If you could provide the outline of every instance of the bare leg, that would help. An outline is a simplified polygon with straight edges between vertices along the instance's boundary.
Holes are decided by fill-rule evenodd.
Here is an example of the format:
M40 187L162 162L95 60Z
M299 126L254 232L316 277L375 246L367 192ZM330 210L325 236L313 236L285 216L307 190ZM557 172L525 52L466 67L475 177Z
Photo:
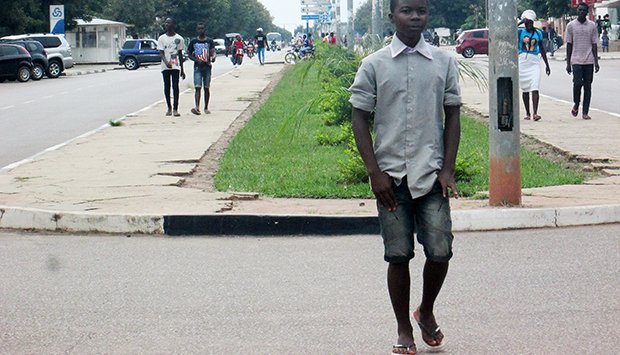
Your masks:
M433 330L437 329L438 326L434 316L434 303L441 289L449 267L449 262L435 262L427 260L424 267L423 276L424 281L422 301L419 308L419 321L424 325L426 329ZM438 345L443 340L443 335L440 331L437 335L436 339L430 338L429 335L423 332L423 339L432 346Z
M530 111L529 96L530 98L529 92L523 92L522 95L523 100L526 113L526 115L525 119L530 119L531 115L530 116Z
M200 106L201 94L201 89L200 87L196 87L195 92L195 108L198 112Z
M210 88L204 88L204 99L205 103L204 108L205 113L207 113L210 99Z
M534 116L538 115L537 114L539 103L539 91L537 90L532 92L533 111Z
M390 263L388 267L387 277L389 294L398 325L398 344L409 346L414 345L413 330L409 315L410 297L410 283L409 262L404 263Z

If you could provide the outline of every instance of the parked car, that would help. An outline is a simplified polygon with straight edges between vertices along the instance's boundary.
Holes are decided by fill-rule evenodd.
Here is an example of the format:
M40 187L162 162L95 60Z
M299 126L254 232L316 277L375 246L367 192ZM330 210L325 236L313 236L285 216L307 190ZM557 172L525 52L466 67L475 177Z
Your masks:
M71 47L64 36L52 34L23 34L19 35L2 37L2 40L34 40L40 42L46 50L49 64L46 74L49 78L58 78L64 70L74 66L74 61L72 57Z
M40 42L36 41L24 40L17 40L11 41L5 43L19 45L23 47L30 53L32 60L32 65L31 80L40 80L45 74L47 70L48 66L48 62L47 53L43 46Z
M456 49L457 53L462 54L466 58L472 58L476 54L488 54L488 29L484 28L485 29L476 29L464 31L461 33L457 39L457 44Z
M124 65L127 70L135 70L142 66L153 64L157 64L161 62L160 52L157 49L157 42L152 39L132 39L125 42L122 49L119 52L119 65Z
M18 80L21 82L25 82L29 80L31 76L32 64L32 59L30 54L24 47L13 44L0 44L0 82L7 80Z
M216 54L223 54L226 52L226 48L225 41L224 39L218 38L219 39L214 39L215 45Z

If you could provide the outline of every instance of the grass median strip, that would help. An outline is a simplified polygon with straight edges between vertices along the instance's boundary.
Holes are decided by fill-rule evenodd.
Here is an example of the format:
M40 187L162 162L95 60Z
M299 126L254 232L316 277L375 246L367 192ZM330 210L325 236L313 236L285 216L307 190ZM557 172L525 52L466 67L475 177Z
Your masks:
M368 183L344 184L339 182L340 178L337 162L347 160L343 145L321 145L317 143L316 133L337 128L324 126L319 112L312 110L299 122L294 117L296 113L321 93L321 86L314 66L304 80L303 72L307 63L300 63L288 69L272 94L264 105L237 135L229 145L215 177L215 188L221 191L251 191L274 197L335 198L372 197ZM470 196L488 189L488 130L485 124L463 115L461 146L458 154L472 166L475 173L469 176L468 181L458 181L459 188L464 196ZM523 187L533 187L583 183L583 173L546 159L524 148L521 153Z

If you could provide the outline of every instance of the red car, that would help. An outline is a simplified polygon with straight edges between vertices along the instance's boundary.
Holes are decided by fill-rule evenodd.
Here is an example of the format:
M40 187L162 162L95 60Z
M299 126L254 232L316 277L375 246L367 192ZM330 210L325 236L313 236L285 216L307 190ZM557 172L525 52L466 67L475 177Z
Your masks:
M457 45L456 49L457 53L462 54L466 58L472 58L476 54L488 54L488 39L489 33L488 29L484 28L485 29L478 29L468 30L461 33L457 40Z

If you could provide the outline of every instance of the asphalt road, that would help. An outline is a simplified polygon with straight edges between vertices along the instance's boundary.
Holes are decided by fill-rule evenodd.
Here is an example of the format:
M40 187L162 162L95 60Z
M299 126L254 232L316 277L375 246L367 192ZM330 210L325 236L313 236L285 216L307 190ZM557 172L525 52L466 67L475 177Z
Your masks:
M617 114L620 114L620 100L614 99L618 94L618 78L620 78L620 60L599 60L601 70L594 76L592 92L591 108L605 111ZM541 66L541 82L540 93L555 98L573 103L572 92L572 76L566 72L566 66L564 61L549 60L552 75L548 76L544 73L544 66ZM485 55L478 55L470 60L483 64L484 66L488 65L488 57ZM540 112L544 116L544 107L541 107ZM595 117L595 113L591 113L591 116Z
M78 76L63 76L57 79L49 79L45 78L38 82L30 81L26 83L8 82L0 83L0 168L33 155L51 147L83 134L130 113L134 112L163 99L163 85L159 66L155 65L133 71L128 71L123 69L94 74ZM213 77L220 75L232 68L231 62L224 57L219 57L214 68ZM186 63L188 77L181 84L181 90L187 89L192 83L192 63Z
M387 295L381 242L378 236L251 238L180 238L141 236L46 235L0 233L0 354L64 353L69 354L228 354L389 354L396 330ZM620 336L620 224L577 228L457 234L451 270L435 311L446 337L446 354L617 354ZM422 256L412 261L412 302L419 303Z

